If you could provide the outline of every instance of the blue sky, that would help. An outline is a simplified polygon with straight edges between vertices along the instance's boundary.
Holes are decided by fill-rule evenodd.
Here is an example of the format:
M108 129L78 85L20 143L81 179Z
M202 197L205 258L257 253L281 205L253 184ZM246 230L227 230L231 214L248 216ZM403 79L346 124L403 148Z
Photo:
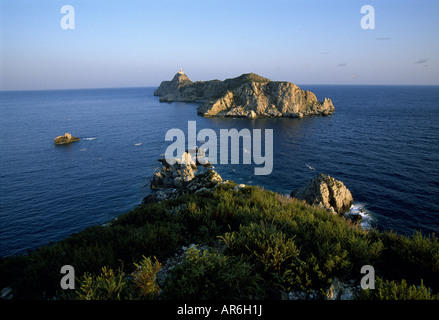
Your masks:
M0 90L17 90L157 86L163 80L170 79L181 67L192 80L225 79L249 72L254 72L274 80L283 80L304 84L439 84L439 1L310 0L306 1L210 0L117 0L0 0ZM360 10L363 5L372 5L375 10L375 29L364 30L359 26L363 15ZM59 26L63 15L60 11L65 4L75 8L75 30L64 30Z

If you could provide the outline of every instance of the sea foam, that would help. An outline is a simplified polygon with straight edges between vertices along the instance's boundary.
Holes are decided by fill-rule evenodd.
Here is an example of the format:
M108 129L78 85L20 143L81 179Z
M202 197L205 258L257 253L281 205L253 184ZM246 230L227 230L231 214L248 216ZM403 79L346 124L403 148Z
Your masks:
M350 215L353 216L360 215L362 219L360 224L364 229L368 229L372 228L372 220L373 220L370 212L366 209L366 205L363 203L354 203L351 207L349 212L345 214L348 216Z

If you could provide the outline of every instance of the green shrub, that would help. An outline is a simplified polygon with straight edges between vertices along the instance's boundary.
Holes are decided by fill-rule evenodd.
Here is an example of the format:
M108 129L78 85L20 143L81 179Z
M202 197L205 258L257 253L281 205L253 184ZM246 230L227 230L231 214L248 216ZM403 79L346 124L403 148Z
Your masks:
M120 300L129 298L129 294L127 292L127 287L126 283L123 279L124 274L118 271L115 275L113 270L110 268L103 267L101 273L96 276L86 273L84 274L79 283L80 287L77 293L77 300Z
M414 233L413 237L408 237L396 234L395 232L382 232L374 231L370 235L381 240L384 246L384 249L380 257L380 262L379 267L385 272L391 275L393 279L405 279L412 283L419 283L422 278L426 285L433 287L439 290L439 241L435 235L425 236L418 232Z
M140 296L149 299L153 299L157 297L160 291L160 289L156 282L156 277L161 268L160 262L154 257L155 261L154 264L151 260L151 258L146 258L144 255L139 264L134 263L136 270L132 273L133 281L135 284Z
M276 226L269 224L266 225L262 220L259 224L251 223L246 226L241 226L238 232L227 233L219 239L226 245L226 253L235 256L242 256L250 263L256 266L258 272L262 274L266 280L270 281L272 286L288 290L296 283L296 268L302 264L299 258L300 251L296 246L294 242L294 237L289 237L281 231L277 230Z
M195 247L191 247L187 251L182 263L174 267L168 274L163 286L164 296L168 299L198 299L202 300L207 299L256 299L264 297L264 283L262 278L256 273L251 265L237 258L228 257L218 252L205 250L202 252Z
M434 300L432 299L439 300L439 294L433 295L430 288L425 287L423 282L421 279L421 283L419 286L411 285L410 287L404 279L399 282L386 280L385 281L379 277L376 277L375 282L375 289L370 289L362 290L358 298L360 299L373 300Z
M157 298L157 288L152 281L158 269L158 260L146 262L145 257L155 257L162 262L172 256L183 246L193 243L219 249L226 248L223 252L214 250L201 252L191 248L183 261L169 272L162 287L163 297L190 299L276 297L280 290L304 290L326 288L334 276L342 280L359 279L361 266L368 264L374 266L380 275L391 281L402 279L410 284L421 282L437 293L439 289L439 241L434 235L426 236L416 232L412 237L374 230L363 230L346 219L300 201L255 187L248 186L233 192L234 183L219 185L214 191L183 195L177 199L144 205L118 217L105 226L90 227L63 240L31 251L26 255L0 259L0 287L13 287L16 298L39 299L52 298L60 288L60 268L64 265L73 265L76 275L84 275L81 282L83 297L140 298ZM135 284L141 277L143 282L144 292ZM116 271L111 275L109 270L123 270L127 273ZM101 266L106 266L106 274L102 273ZM139 274L140 270L145 270L145 274ZM140 261L137 266L133 261Z

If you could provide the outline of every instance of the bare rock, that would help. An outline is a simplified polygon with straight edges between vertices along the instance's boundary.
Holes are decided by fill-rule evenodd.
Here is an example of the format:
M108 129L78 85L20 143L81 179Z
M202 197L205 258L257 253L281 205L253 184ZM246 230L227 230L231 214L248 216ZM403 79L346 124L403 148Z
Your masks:
M74 142L81 140L80 139L76 137L71 137L73 136L69 133L65 133L65 135L63 136L59 136L54 139L54 142L56 145L67 144Z
M236 185L233 190L234 191L238 191L243 188L247 186L244 184L238 184L240 185Z
M334 277L329 287L326 292L325 299L326 300L353 300L354 298L354 294L356 290L355 286L350 282L348 283L344 283L340 281L337 277Z
M252 110L251 110L248 115L248 118L251 119L256 119L257 117L256 113Z
M198 148L184 152L179 158L175 159L175 163L171 164L163 159L159 159L163 166L155 171L151 180L150 185L151 189L156 191L148 196L143 200L143 203L159 202L168 199L175 199L184 194L206 191L212 191L215 186L223 181L220 175L212 169L210 164L207 160L203 151Z
M198 109L198 114L207 117L221 116L232 117L240 117L253 119L257 117L293 117L298 118L315 115L326 116L334 113L334 107L330 98L325 98L323 102L318 101L314 93L301 89L293 83L284 81L273 81L253 73L244 74L238 77L222 81L218 80L202 81L193 82L180 70L171 81L163 81L153 94L159 96L161 101L184 101L188 102L205 101Z
M322 173L310 180L308 184L304 187L296 190L291 193L291 197L297 198L303 200L312 205L315 205L326 209L331 212L333 211L338 214L343 214L349 210L353 203L353 198L351 193L341 181L338 181L331 177Z
M178 188L182 186L183 182L188 182L194 178L197 167L194 160L189 152L185 152L181 157L176 159L174 164L170 164L163 159L158 159L164 166L154 172L153 177L151 181L151 189L174 188Z

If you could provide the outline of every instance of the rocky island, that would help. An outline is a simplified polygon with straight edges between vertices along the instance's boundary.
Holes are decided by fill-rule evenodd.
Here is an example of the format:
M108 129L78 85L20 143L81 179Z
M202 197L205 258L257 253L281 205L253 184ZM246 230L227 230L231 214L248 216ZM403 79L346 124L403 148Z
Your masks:
M159 102L203 102L198 108L198 114L207 117L221 116L228 117L241 117L253 119L260 117L282 117L301 118L305 116L324 116L331 115L335 110L331 100L327 97L322 101L318 101L314 93L301 89L293 83L284 81L273 81L253 73L243 74L239 77L223 80L225 81L216 80L192 82L186 74L181 70L169 81L163 81L153 94L160 97Z
M54 143L57 145L63 144L67 144L81 140L79 139L81 138L74 137L69 133L65 133L65 135L63 136L59 136L54 139Z

